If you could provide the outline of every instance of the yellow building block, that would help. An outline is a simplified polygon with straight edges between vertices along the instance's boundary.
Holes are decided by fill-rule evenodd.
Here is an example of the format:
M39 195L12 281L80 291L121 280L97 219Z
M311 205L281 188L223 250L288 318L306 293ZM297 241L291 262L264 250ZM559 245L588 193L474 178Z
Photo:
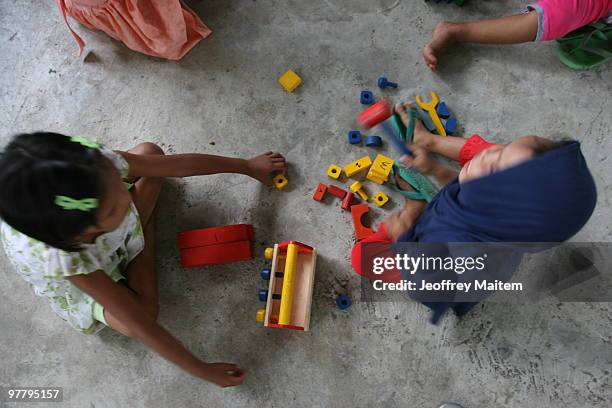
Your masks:
M394 165L394 160L381 154L378 154L373 163L370 169L366 178L379 184L382 184L381 179L385 182L388 181L389 175L392 169L393 163Z
M369 169L372 164L372 162L369 156L364 156L356 161L345 166L344 171L349 178L360 172Z
M362 200L366 201L368 200L368 196L363 189L363 188L362 184L358 181L355 182L350 185L351 192L352 191L358 194Z
M331 178L337 180L340 176L342 172L342 169L338 166L334 164L332 164L328 167L327 171L327 175Z
M275 187L280 190L284 189L288 184L288 180L287 179L284 175L280 174L278 174L273 178L273 182Z
M389 200L389 198L383 191L379 192L375 195L373 196L373 200L377 206L378 205L380 207L384 206Z
M293 92L296 88L302 84L302 79L291 69L286 72L280 77L279 77L278 81L283 88L288 92Z
M264 309L257 309L256 314L256 321L259 322L263 322L265 319L265 314L266 310Z
M274 248L269 247L265 249L264 254L264 258L267 260L272 260L274 252Z

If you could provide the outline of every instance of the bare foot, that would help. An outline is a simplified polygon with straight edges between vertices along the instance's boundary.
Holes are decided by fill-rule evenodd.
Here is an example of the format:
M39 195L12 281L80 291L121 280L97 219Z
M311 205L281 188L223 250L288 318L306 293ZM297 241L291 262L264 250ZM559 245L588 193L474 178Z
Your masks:
M436 136L428 131L428 130L420 120L416 119L415 120L414 134L411 143L407 144L408 148L412 144L416 145L425 149L428 149ZM400 117L403 123L406 128L408 126L409 118L407 110L416 107L411 103L406 103L402 104L397 104L395 107L395 111Z
M436 25L431 39L429 43L425 45L422 51L422 54L427 65L431 70L435 71L437 68L439 55L445 48L454 42L454 34L453 30L454 24L449 22L441 22Z

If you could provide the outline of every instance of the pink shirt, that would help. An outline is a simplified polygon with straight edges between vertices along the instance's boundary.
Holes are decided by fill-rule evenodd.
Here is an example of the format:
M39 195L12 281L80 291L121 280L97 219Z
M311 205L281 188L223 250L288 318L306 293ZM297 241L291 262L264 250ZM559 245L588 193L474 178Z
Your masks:
M612 0L539 0L537 5L531 7L540 13L540 26L538 32L538 40L545 41L552 40L559 38L576 29L610 16L612 12Z

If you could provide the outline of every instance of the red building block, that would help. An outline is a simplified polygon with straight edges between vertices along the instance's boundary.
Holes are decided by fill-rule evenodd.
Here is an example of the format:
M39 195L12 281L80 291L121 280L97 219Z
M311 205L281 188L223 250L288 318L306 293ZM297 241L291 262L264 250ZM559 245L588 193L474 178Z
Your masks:
M319 183L314 193L313 198L316 201L321 201L324 197L328 189L327 185L323 183Z
M180 252L181 263L183 267L194 267L227 263L248 260L253 258L252 241L236 241L238 242L224 243L204 246L200 247L183 249Z
M363 204L354 205L350 207L351 213L353 220L354 227L356 238L357 240L361 240L370 236L374 234L374 232L371 228L365 227L362 223L362 217L369 212L369 208L367 203L361 203Z
M350 208L353 204L354 200L354 193L350 192L349 191L342 202L341 209L347 211L351 211Z
M254 238L254 231L252 225L243 224L225 226L201 229L181 232L177 233L178 248L182 249L200 247L224 243L228 243L242 241L252 241Z
M328 187L328 191L330 194L339 198L342 199L346 196L347 193L348 192L340 188L330 184Z

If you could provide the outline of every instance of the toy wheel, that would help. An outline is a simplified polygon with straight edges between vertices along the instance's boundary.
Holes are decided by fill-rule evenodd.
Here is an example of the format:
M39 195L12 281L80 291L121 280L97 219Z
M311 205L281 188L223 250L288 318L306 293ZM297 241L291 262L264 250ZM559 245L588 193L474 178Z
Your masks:
M341 295L336 298L336 304L339 309L343 310L348 308L352 305L352 301L350 297L346 295Z
M261 271L260 275L263 280L270 280L271 274L271 270L267 268L266 268Z
M259 298L259 300L264 302L267 301L268 295L268 290L266 289L261 289L258 294Z
M256 321L259 322L263 322L265 318L265 309L258 309L256 313Z
M274 252L274 248L266 248L264 254L265 259L270 260L272 260Z

